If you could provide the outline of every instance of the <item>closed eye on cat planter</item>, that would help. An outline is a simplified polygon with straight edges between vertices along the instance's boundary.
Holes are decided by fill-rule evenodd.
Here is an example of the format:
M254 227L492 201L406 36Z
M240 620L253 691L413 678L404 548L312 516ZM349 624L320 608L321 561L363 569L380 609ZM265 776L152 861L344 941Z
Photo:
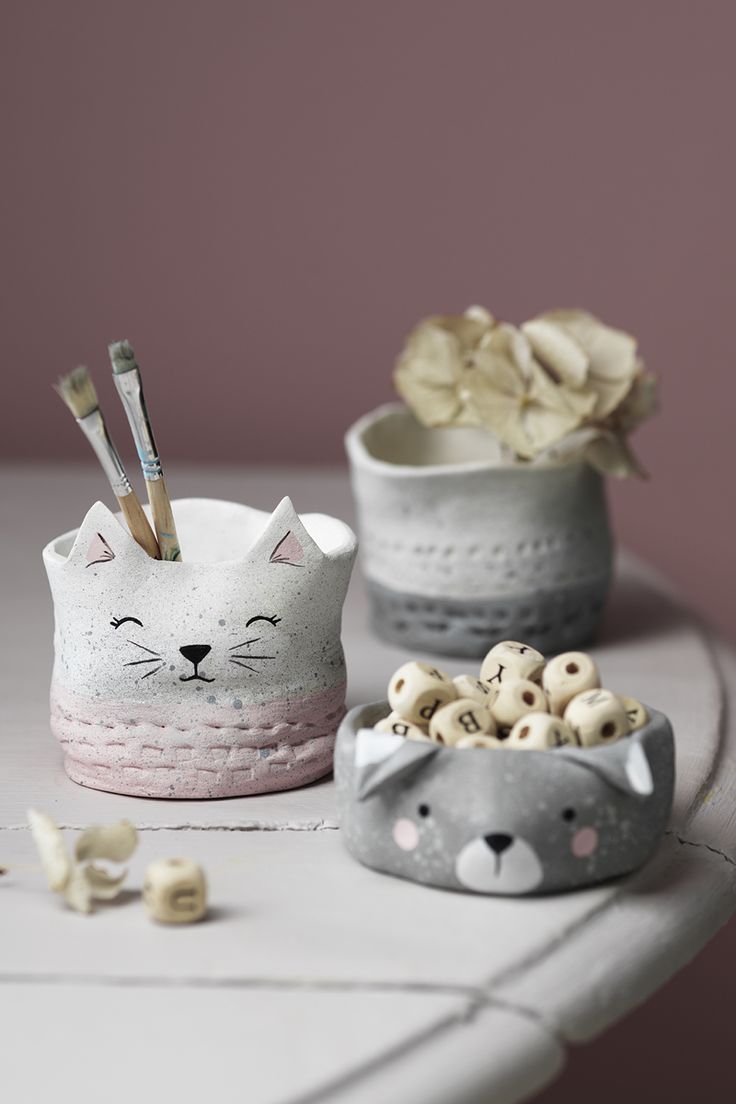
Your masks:
M135 617L131 616L125 616L119 619L114 618L110 623L114 629L118 629L119 627L127 622L132 622L143 628L143 625L141 621Z
M246 628L259 621L265 621L275 626L277 624L283 619L277 616L256 615L246 622Z

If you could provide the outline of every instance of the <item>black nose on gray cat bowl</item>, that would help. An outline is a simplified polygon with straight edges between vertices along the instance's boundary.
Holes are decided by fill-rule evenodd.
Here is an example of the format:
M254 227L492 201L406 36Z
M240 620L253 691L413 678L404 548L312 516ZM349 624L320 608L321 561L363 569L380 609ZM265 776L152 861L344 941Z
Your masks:
M587 748L565 747L542 751L502 748L454 748L375 731L373 726L390 712L387 701L352 709L339 728L335 756L335 774L342 837L354 857L371 868L424 884L461 891L502 895L542 894L587 886L636 870L655 852L669 819L674 783L674 741L668 719L651 709L649 722L642 728L612 744Z
M507 834L499 833L495 833L485 836L485 841L491 850L495 853L499 855L509 848L513 842L513 838Z

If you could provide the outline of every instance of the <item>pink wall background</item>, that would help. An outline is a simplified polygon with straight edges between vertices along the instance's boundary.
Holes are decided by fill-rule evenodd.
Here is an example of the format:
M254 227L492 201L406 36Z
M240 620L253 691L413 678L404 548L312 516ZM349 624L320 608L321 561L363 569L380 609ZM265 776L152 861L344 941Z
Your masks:
M584 305L639 335L643 353L662 379L663 413L639 434L638 447L654 479L613 488L616 522L624 541L667 570L725 631L736 638L736 590L731 583L733 520L734 340L736 154L733 140L735 7L726 0L515 0L432 0L191 3L5 0L0 48L0 101L3 113L0 307L7 403L0 451L6 458L86 458L86 446L50 388L51 381L80 361L90 364L114 425L123 426L107 376L106 343L127 334L140 356L165 460L323 463L342 458L341 432L354 417L391 396L390 370L405 333L419 316L482 302L500 316L518 321L546 307ZM698 1045L715 1060L717 1023L697 1040L698 1021L687 1019L688 995L700 969L669 987L680 1017L661 1038L675 1102ZM585 1052L601 1063L607 1043ZM636 1015L618 1030L636 1031Z
M84 446L49 383L78 362L89 363L118 425L105 354L107 341L127 334L146 369L147 390L165 459L326 462L342 458L341 431L359 414L392 395L389 371L407 330L423 314L481 302L514 321L555 305L584 305L639 335L647 361L662 376L662 416L639 434L639 449L654 476L651 484L616 487L613 496L620 531L628 543L666 568L725 630L736 636L736 589L730 586L731 437L733 432L736 155L733 144L735 6L724 0L515 1L436 0L176 3L18 0L4 5L0 90L3 113L0 320L15 409L32 410L33 438L26 418L7 417L0 449L6 457L85 457Z

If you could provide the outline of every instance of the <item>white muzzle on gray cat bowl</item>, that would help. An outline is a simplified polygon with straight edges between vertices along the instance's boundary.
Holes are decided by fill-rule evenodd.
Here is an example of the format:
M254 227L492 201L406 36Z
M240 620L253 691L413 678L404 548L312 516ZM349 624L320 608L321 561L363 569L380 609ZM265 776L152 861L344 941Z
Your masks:
M336 730L345 709L345 666L340 634L342 607L356 550L356 537L342 521L319 514L298 516L287 497L271 515L239 504L201 498L173 503L184 563L151 560L103 503L93 505L79 529L54 539L42 552L53 595L55 618L55 660L51 694L51 727L62 745L67 775L82 785L124 794L162 798L210 798L251 794L303 785L330 772Z
M369 867L417 882L442 888L498 895L526 895L568 890L587 886L634 871L647 861L658 845L669 819L674 785L674 742L668 718L650 709L648 725L608 746L531 751L512 749L458 749L375 731L372 726L390 711L387 701L352 709L340 726L334 758L341 831L351 855Z
M524 640L546 654L581 647L595 636L610 585L613 553L603 479L586 462L541 467L503 464L494 439L483 430L425 428L404 406L390 404L364 417L349 430L346 440L360 529L362 566L371 597L374 626L381 637L406 647L439 654L478 657L503 638Z

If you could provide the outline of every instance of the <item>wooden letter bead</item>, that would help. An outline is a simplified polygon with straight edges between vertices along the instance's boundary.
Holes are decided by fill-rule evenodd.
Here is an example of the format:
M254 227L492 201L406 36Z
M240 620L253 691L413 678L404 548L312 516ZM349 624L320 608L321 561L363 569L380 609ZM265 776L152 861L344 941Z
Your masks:
M564 719L543 712L532 712L519 719L512 728L505 745L510 748L541 750L552 749L575 743L575 738L569 726Z
M478 734L474 736L464 736L460 738L454 746L458 749L489 748L502 748L505 744L495 736Z
M605 689L593 689L579 694L570 701L564 713L564 718L570 726L579 744L583 746L591 746L610 743L630 732L630 724L623 701L614 693Z
M189 923L201 919L207 911L207 893L205 876L201 867L192 860L176 859L159 859L150 864L146 871L143 890L144 903L151 919L165 923Z
M508 678L525 679L536 682L541 678L545 663L543 655L533 648L520 642L512 641L504 641L495 645L486 656L481 667L480 676L483 681L492 685L499 683Z
M489 709L497 693L497 687L486 683L467 674L463 674L454 678L453 683L459 698L471 699Z
M543 672L542 685L547 695L550 711L561 717L564 713L565 708L573 697L584 691L601 687L600 678L597 666L589 655L581 652L567 652L559 655L549 661Z
M398 669L392 678L388 690L388 698L392 709L404 719L418 725L428 725L437 710L457 697L457 692L449 675L434 666L419 662L408 662Z
M430 739L424 729L403 719L393 712L387 717L377 723L374 727L375 731L392 733L409 739L422 740Z
M495 735L496 725L489 711L472 699L463 698L452 702L437 710L430 722L429 731L430 739L437 743L453 746L463 737Z
M624 705L629 720L630 728L632 732L641 728L649 721L649 716L645 707L639 702L632 698L619 695L620 698Z
M531 712L545 712L547 708L546 698L543 691L536 683L523 679L517 679L513 680L505 679L501 684L498 695L492 705L491 712L499 728L509 729L523 716Z

